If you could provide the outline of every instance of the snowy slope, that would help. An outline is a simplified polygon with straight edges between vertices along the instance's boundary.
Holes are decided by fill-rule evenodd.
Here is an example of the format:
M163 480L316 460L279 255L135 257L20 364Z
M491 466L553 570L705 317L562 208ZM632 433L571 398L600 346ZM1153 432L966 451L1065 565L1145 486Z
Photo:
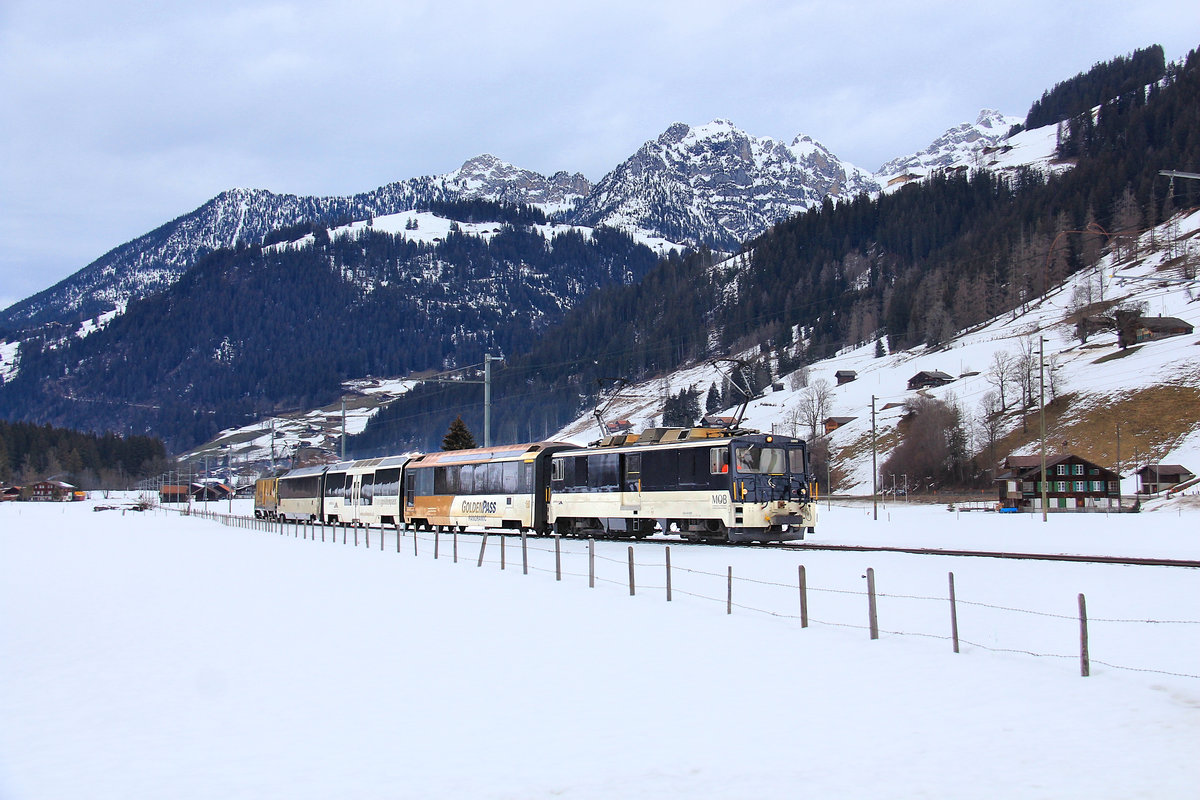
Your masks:
M588 589L586 542L563 541L563 581L554 580L554 549L548 540L530 540L530 573L523 576L516 541L508 540L507 569L501 572L495 537L477 568L478 536L461 536L457 564L447 537L434 561L431 534L423 534L414 557L412 535L366 547L261 532L163 513L90 512L91 504L5 504L0 514L0 795L11 800L170 798L577 798L906 798L1085 797L1093 800L1194 798L1199 775L1200 574L1196 570L761 549L672 546L674 600L665 603L661 544L637 545L637 595L628 595L625 543L597 542L597 588ZM834 507L822 522L845 538L889 533L896 541L955 526L955 516L941 511L895 509L891 521L875 523L860 510ZM1115 540L1143 538L1135 517L1056 517L1049 525L987 516L971 524L1021 524L1068 543L1096 531ZM1148 539L1196 539L1195 513L1161 516ZM1093 676L1079 677L1077 594L1087 594ZM864 568L875 569L882 638L867 637ZM952 653L945 583L954 570L962 653ZM797 565L808 570L810 628L796 620ZM735 577L732 614L725 614L725 577L730 566Z
M1110 254L1095 269L1079 273L1022 312L1004 314L972 330L959 333L946 347L932 351L924 347L874 358L874 342L809 366L809 381L824 380L835 386L830 416L856 417L830 435L837 463L849 476L838 491L869 494L872 485L870 456L838 460L839 451L853 445L860 449L871 431L871 400L875 397L877 437L885 439L905 413L902 407L882 408L889 403L901 404L916 394L907 390L907 380L920 371L939 370L958 378L950 385L926 391L932 396L957 402L973 417L981 397L993 388L986 374L996 351L1014 354L1031 338L1035 347L1043 335L1047 362L1054 362L1060 392L1076 392L1079 414L1111 404L1136 389L1174 383L1200 387L1200 334L1148 342L1126 357L1100 363L1096 361L1119 352L1114 332L1095 334L1086 345L1080 345L1067 318L1075 287L1090 281L1095 292L1103 278L1107 300L1146 302L1147 314L1182 318L1200 330L1200 289L1194 280L1180 280L1178 270L1159 271L1169 255L1162 247L1168 226L1174 224L1194 262L1200 258L1200 212L1194 212L1142 235L1140 259L1116 264ZM703 393L714 380L720 387L722 376L711 366L699 364L646 384L629 387L607 413L609 419L630 419L638 431L660 419L664 397L694 386ZM796 422L803 389L789 374L778 378L784 387L750 403L744 424L750 428L804 436L807 431ZM1151 453L1141 453L1139 462L1181 463L1200 473L1200 414L1193 415L1198 422L1187 437L1161 440ZM583 443L600 437L594 418L585 415L556 436ZM1135 489L1130 463L1136 454L1124 453L1126 494ZM834 375L839 370L855 370L858 380L837 387ZM1019 417L1011 412L1006 424L1009 431L1019 425ZM881 464L888 452L878 454Z

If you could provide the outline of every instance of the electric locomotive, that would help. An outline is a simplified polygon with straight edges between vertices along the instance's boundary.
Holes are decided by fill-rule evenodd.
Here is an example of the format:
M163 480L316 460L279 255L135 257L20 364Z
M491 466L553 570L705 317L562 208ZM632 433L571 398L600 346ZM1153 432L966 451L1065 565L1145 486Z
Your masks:
M689 541L740 542L777 542L801 539L816 526L816 506L810 482L808 453L804 441L789 437L716 428L670 429L656 428L637 434L609 437L593 446L555 453L552 462L548 522L559 535L644 537L654 532L677 533Z

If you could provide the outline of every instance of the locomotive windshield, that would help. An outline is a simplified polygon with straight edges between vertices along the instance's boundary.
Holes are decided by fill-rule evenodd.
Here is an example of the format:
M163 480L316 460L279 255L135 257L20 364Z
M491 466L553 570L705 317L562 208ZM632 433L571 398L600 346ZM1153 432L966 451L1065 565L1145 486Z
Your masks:
M735 459L739 473L752 473L781 475L785 473L787 462L784 449L772 447L762 447L758 445L740 445L735 448Z

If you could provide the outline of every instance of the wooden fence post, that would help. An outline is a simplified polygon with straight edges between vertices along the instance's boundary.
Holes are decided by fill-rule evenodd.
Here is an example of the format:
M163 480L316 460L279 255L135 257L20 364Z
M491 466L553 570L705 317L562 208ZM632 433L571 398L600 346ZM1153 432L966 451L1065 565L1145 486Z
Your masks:
M804 565L798 565L798 580L800 600L800 609L801 627L804 628L808 627L808 612L807 597L806 574L806 569Z
M439 555L440 543L440 530L435 528L434 534L435 532L434 560L438 559ZM414 530L414 537L416 534Z
M477 567L481 567L484 559L488 534L484 532L481 541L481 545L477 563Z
M665 560L666 582L666 602L672 602L672 586L671 565L670 548L669 545L665 547Z
M732 613L732 566L729 566L727 573L727 615Z
M453 548L453 563L457 563L458 559L458 546L457 529L455 528L452 534Z
M868 590L870 638L873 640L879 639L878 629L877 612L877 606L875 588L875 580L873 568L868 568L866 574Z
M633 546L628 546L628 563L629 585L629 590L630 596L635 596L635 576L634 557Z
M1080 625L1080 660L1081 676L1086 677L1090 676L1090 660L1087 625L1086 603L1084 594L1080 593L1078 598Z
M956 606L955 581L953 572L949 572L949 595L951 618L951 629L953 645L953 652L958 653L960 652Z
M401 551L401 539L402 541L401 527L399 522L394 522L395 530L397 538L397 544L396 551L398 555Z
M556 581L561 581L561 536L556 533L554 537L555 545L555 569Z
M506 566L506 536L501 535L499 540L500 544L500 569L504 570Z
M594 538L589 537L588 544L589 585L589 588L595 588L595 571L594 548L595 542Z
M527 535L527 532L521 531L521 538L522 561L523 569L523 574L528 575Z
M413 533L413 549L414 557L418 557L418 540L419 538L417 529L414 526Z

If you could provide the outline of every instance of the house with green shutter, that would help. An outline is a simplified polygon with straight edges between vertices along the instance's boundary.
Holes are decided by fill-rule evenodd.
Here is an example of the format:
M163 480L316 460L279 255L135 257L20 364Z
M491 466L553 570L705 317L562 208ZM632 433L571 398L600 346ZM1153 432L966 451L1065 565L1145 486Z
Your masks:
M1121 475L1074 454L1047 455L1045 480L1047 509L1051 511L1106 511L1119 509ZM996 479L998 486L999 508L1021 511L1040 511L1042 507L1042 488L1041 457L1037 455L1010 455L1004 462L1003 471Z

